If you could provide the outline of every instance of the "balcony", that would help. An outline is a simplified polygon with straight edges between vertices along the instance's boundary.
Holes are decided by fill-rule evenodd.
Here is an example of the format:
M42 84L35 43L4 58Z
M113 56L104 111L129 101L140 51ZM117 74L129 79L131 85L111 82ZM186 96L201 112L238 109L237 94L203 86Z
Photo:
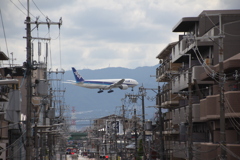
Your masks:
M187 120L189 112L189 106L185 106L187 107L181 107L183 108L176 109L172 111L172 123L175 124L185 123L189 120ZM193 122L200 122L200 104L192 104L192 112Z
M173 119L172 118L172 112L170 111L168 112L166 112L164 118L165 121Z
M220 100L219 95L214 95L208 96L200 101L200 120L205 121L207 120L218 119L220 118L220 107L219 100ZM240 110L239 106L240 102L240 91L228 91L224 93L225 97L225 108L226 108L225 112L225 116L226 118L233 117L239 117L240 115Z
M176 44L172 51L172 62L174 62L178 60L182 55L183 54L187 52L188 50L187 40L185 39L180 40L182 41L178 41L180 42ZM192 44L191 46L193 47Z
M157 83L158 82L169 82L172 76L178 74L178 71L179 67L183 64L179 63L175 63L167 62L165 63L164 63L159 67L156 69L157 80L156 78Z
M228 130L224 131L226 132L226 143L229 143L234 144L239 143L238 141L239 137L238 139L238 135L237 131L233 130ZM213 133L213 143L217 143L221 141L220 138L220 131L218 130L214 130Z
M180 97L175 94L172 94L171 87L171 86L168 82L168 84L163 85L163 93L161 95L161 106L165 108L170 108L178 106Z
M180 60L183 56L184 55L194 53L194 50L193 50L196 45L197 45L200 52L201 52L208 49L209 47L213 46L213 42L209 41L200 41L196 44L195 42L190 44L190 45L186 43L187 40L186 39L182 39L178 44L176 44L172 51L171 55L172 59L172 62L176 63L180 63L178 62L182 60Z
M214 82L212 80L208 81L201 81L201 74L206 73L204 67L200 66L194 66L192 69L192 83L194 79L196 80L198 84L213 84Z
M206 121L204 120L219 119L220 112L219 101L219 95L210 95L212 96L207 96L206 99L200 101L200 119Z
M194 148L196 148L196 153L197 159L219 159L219 155L221 154L221 147L220 149L219 144L207 143L200 143L198 144L194 144ZM240 157L240 151L239 153L240 148L240 145L238 144L227 144L225 149L228 151L227 154L227 159L230 160L235 160L236 158L234 156Z
M193 117L192 121L195 122L200 122L200 104L192 104L192 119Z
M227 73L235 72L236 69L237 71L240 67L240 53L228 59L223 61L224 72ZM215 74L219 72L219 64L218 64L214 66L209 66L211 70L212 71L208 71L208 73L204 72L200 75L200 80L204 81L209 80L207 81L212 80L214 80L209 76L213 76L214 75L210 75L214 72Z
M225 116L228 117L240 117L240 106L239 108L240 100L240 91L227 91L229 92L225 92L225 101L226 111Z
M161 95L161 106L164 108L173 108L178 106L180 97L178 95L174 94L173 95L171 90L170 90Z
M188 88L188 71L184 72L183 72L176 77L172 80L172 91L174 92L178 92L184 89ZM214 82L212 80L208 81L201 81L201 79L200 75L203 73L205 73L204 68L201 66L194 66L192 69L192 84L194 79L195 80L197 81L197 84L213 84Z
M17 86L19 82L17 81L19 80L13 79L4 79L0 80L0 102L5 102L9 101L9 95L8 95L10 91L10 87L7 85L13 85L14 88L12 89L16 89L16 84Z
M184 89L188 88L188 83L185 82L188 82L188 72L189 71L185 72L182 74L181 74L178 76L172 79L171 84L172 82L172 92L175 93L173 92L178 92Z
M186 143L184 142L176 142L172 144L172 147L173 151L172 156L175 157L171 159L175 159L180 158L178 159L182 158L180 159L186 159L187 157L187 156L184 151L186 151L187 147L186 149ZM175 158L176 157L178 158Z

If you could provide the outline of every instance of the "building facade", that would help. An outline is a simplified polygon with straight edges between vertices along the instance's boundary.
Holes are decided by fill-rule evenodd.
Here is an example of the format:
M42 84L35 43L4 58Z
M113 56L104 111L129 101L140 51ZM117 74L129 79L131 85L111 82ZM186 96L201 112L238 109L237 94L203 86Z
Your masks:
M240 101L239 78L240 62L240 10L207 10L202 12L196 17L184 17L174 26L172 31L180 33L178 41L170 43L157 55L160 64L156 71L156 82L164 82L162 88L161 97L158 105L168 110L164 115L164 129L163 134L165 146L165 155L166 159L212 159L221 157L229 159L239 159L240 155L238 151L240 148L240 111L239 107Z

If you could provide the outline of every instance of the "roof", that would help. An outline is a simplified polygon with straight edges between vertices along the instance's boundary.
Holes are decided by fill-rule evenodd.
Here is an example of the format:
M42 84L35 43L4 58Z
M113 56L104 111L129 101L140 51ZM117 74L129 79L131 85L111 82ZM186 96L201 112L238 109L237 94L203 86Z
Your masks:
M123 117L113 114L111 115L110 115L96 119L94 120L107 119L112 119L113 118L122 119Z
M172 32L186 32L190 30L192 28L193 28L196 23L197 21L198 23L198 17L184 17L173 27Z
M203 16L209 15L210 16L214 15L218 15L222 14L220 15L235 14L240 14L240 10L239 9L237 10L205 10L200 13L198 17L184 17L173 27L172 32L187 32L192 28L193 28L196 22L198 22L200 17Z
M217 14L215 15L220 14L222 15L227 14L240 14L240 9L234 9L236 10L232 9L234 10L203 10L199 15L199 17L203 15L210 14L208 15L213 14Z
M9 59L5 54L4 52L0 51L0 60L9 60Z
M165 57L169 55L171 53L172 49L178 42L173 42L171 43L170 43L158 54L156 58L161 59L165 59Z

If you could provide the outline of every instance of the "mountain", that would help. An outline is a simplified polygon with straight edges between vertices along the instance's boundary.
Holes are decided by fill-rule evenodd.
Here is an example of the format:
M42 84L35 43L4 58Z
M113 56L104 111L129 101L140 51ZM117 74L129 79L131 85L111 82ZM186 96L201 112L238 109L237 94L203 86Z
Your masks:
M94 70L86 69L79 70L76 68L83 78L88 79L104 79L127 78L131 78L137 80L140 84L134 88L133 92L130 88L126 90L114 89L114 92L108 94L106 89L103 93L97 93L99 89L89 89L76 86L72 85L73 84L64 83L64 87L66 88L65 99L66 105L70 106L70 111L74 105L75 110L77 129L82 127L86 125L90 125L91 120L106 116L111 114L115 114L120 115L122 112L119 106L125 105L126 109L126 117L131 119L133 111L130 109L137 108L137 114L141 116L142 110L142 106L141 99L138 99L136 104L130 103L129 98L125 98L126 94L139 94L139 87L143 85L143 87L148 88L157 88L158 84L155 77L150 77L150 75L155 75L157 66L153 66L149 67L139 67L135 69L130 69L118 67L114 68L111 67L107 68ZM154 117L156 109L148 106L155 106L156 101L155 99L156 93L152 90L148 90L145 99L145 109L146 119L150 119ZM64 81L71 80L75 80L73 75L72 70L67 70L64 75Z

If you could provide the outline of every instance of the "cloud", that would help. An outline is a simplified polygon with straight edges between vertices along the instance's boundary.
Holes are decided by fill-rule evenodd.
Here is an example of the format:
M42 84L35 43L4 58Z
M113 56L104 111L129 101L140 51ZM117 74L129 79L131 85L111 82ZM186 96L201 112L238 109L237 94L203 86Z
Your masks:
M179 21L183 17L196 17L204 10L233 9L237 6L240 6L240 1L236 0L225 1L223 0L205 1L199 0L170 0L166 1L152 0L142 0L134 1L124 0L120 1L116 0L103 0L99 1L95 0L54 0L50 1L44 0L35 0L30 2L30 15L33 21L38 16L40 16L39 21L45 22L45 16L48 16L53 22L57 22L61 16L64 22L59 31L58 25L49 27L42 25L37 28L32 24L32 36L39 37L51 37L52 39L49 46L50 50L49 63L55 68L63 67L66 70L71 67L96 69L109 66L114 67L118 67L135 68L141 66L151 66L157 64L156 55L172 41L176 41L178 37L178 33L172 33L172 29ZM16 59L15 63L20 64L26 60L26 42L22 37L26 35L25 26L24 22L26 18L26 1L23 0L15 1L2 0L0 3L8 45L9 52L13 52ZM2 25L0 25L0 46L2 51L7 52L4 38ZM35 56L37 51L37 40L34 41ZM44 44L47 41L40 41ZM41 60L45 59L42 55Z

